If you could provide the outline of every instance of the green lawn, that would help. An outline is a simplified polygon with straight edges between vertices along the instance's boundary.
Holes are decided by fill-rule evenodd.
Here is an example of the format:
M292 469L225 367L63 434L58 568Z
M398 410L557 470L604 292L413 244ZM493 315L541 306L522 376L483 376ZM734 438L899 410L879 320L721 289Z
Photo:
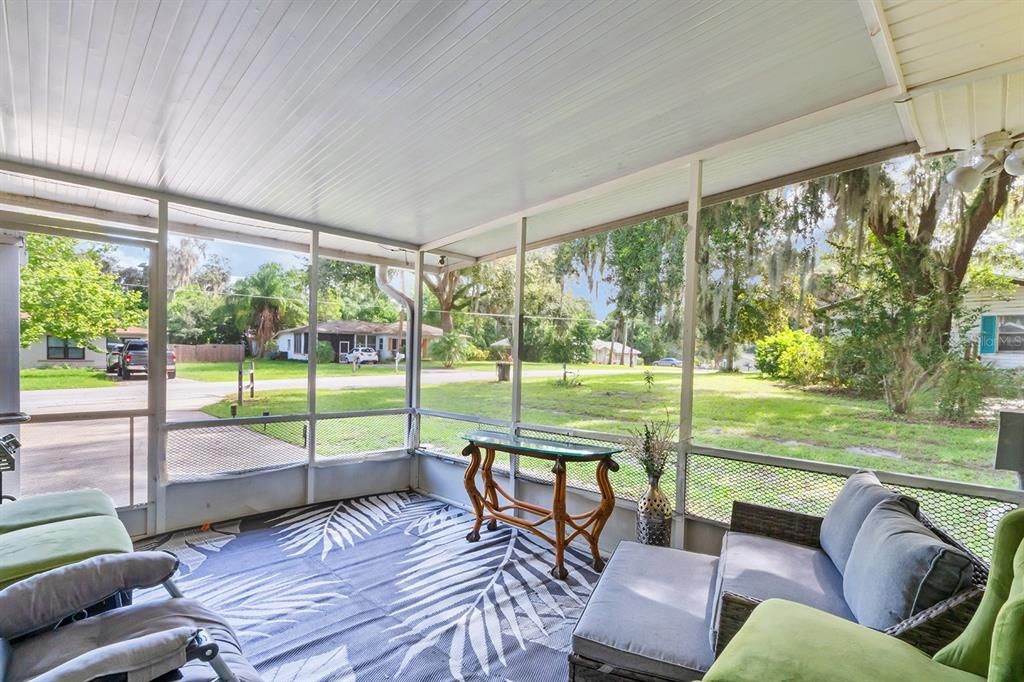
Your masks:
M238 362L209 362L205 363L178 363L178 376L188 379L215 382L235 381L237 377ZM256 360L255 371L257 380L304 378L307 374L307 363L300 361ZM318 365L317 370L318 376L330 377L337 376L350 376L354 373L350 364L327 363ZM475 370L495 371L495 363L491 361L462 362L455 368L447 370L453 372ZM383 373L394 374L396 370L393 362L385 362L377 365L362 365L356 371L359 375L370 373ZM524 363L523 367L527 370L535 369L558 370L562 366L554 363ZM584 365L582 371L599 368L605 370L638 371L634 368L602 365ZM444 369L438 361L425 360L423 364L424 369ZM244 370L247 378L250 364L246 361ZM405 368L404 362L397 371L404 374Z
M995 425L951 425L923 418L910 421L890 418L882 402L788 388L752 375L699 374L695 377L694 440L700 444L1001 486L1013 486L1012 474L992 470L996 435ZM523 418L525 422L623 434L641 420L666 415L675 420L679 407L679 376L673 371L658 372L652 391L647 390L639 369L609 375L583 374L581 386L566 387L548 378L525 378L523 389ZM493 382L460 382L422 386L422 407L506 419L511 409L510 385ZM318 410L325 412L402 407L403 387L318 391ZM241 415L302 413L305 409L305 390L263 392L242 407ZM421 439L454 449L465 424L426 417ZM206 408L210 414L223 417L229 414L230 399ZM351 449L371 449L358 434L346 434Z
M34 368L20 370L20 386L22 391L58 389L109 387L114 385L114 377L106 375L103 370L91 368L74 368L51 367L47 368Z

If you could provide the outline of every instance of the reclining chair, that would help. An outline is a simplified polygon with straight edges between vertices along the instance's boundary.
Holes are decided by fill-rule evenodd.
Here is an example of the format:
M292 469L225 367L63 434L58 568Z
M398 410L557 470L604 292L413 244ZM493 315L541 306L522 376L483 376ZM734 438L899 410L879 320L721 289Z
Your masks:
M160 679L194 681L259 682L260 678L242 654L235 632L224 620L197 602L184 597L171 578L179 567L177 558L164 551L100 555L29 577L0 591L0 682L85 682L92 679L107 682L141 682ZM122 607L89 616L85 610L114 594L163 585L170 598Z

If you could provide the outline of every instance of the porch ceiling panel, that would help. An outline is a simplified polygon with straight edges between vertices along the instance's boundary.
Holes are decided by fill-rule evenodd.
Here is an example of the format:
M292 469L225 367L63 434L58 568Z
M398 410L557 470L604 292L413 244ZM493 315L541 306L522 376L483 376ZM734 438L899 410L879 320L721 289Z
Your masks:
M904 142L904 134L895 108L888 103L708 160L704 169L704 194L711 196L741 187L745 187L826 164L899 145ZM592 226L624 220L655 208L667 207L688 201L689 178L687 165L681 162L664 164L654 172L639 175L636 179L592 198L528 217L527 243L534 247L557 241L560 236L586 230ZM449 247L454 251L476 256L510 253L515 247L515 224L510 223L454 243Z
M889 26L898 60L909 88L976 70L1024 56L1024 3L1019 0L993 0L968 2L963 0L883 0L884 15Z
M927 154L969 148L973 141L987 134L1001 130L1017 134L1024 132L1024 70L937 90L916 94L912 98L913 111L922 137L923 149Z
M0 51L10 68L0 70L0 157L205 199L387 238L423 243L784 121L881 89L886 84L857 3L630 0L585 3L401 1L207 3L190 0L153 3L5 0L0 18ZM89 205L96 197L78 190L57 199Z

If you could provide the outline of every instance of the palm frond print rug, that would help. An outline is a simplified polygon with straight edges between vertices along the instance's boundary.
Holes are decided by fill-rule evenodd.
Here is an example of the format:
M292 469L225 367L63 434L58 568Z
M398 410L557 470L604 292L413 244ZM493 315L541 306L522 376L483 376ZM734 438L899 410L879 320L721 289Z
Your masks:
M413 493L397 493L311 506L157 537L138 543L137 548L174 551L182 563L177 582L186 595L225 615L237 630L248 658L266 680L367 682L381 680L439 681L490 680L529 682L566 679L571 631L598 577L582 552L570 550L567 556L568 580L556 581L549 574L554 554L547 544L524 531L504 526L495 531L484 531L478 544L464 540L473 523L470 513Z

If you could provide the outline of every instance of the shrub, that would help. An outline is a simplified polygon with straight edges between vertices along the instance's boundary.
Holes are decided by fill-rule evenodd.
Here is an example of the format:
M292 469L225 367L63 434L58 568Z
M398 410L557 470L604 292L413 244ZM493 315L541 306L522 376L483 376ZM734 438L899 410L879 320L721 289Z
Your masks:
M887 369L888 357L880 353L875 345L866 342L862 339L847 336L839 339L829 339L825 346L825 379L834 386L844 388L864 397L875 398L883 396L883 378Z
M471 343L470 343L467 350L466 359L470 361L485 361L489 360L491 354L489 350L481 348Z
M330 363L334 361L334 351L331 344L326 341L318 341L316 348L316 359L318 364Z
M1007 376L973 359L951 358L943 362L938 389L938 408L940 416L949 420L965 422L975 417L986 396L1004 392Z
M808 385L819 381L824 374L825 366L825 351L823 343L815 337L800 330L789 330L763 338L756 343L755 362L759 370L767 376L788 381L800 385Z
M470 344L463 336L453 331L447 332L433 343L430 349L431 357L442 362L442 365L446 368L452 368L458 363L466 360L469 350Z

